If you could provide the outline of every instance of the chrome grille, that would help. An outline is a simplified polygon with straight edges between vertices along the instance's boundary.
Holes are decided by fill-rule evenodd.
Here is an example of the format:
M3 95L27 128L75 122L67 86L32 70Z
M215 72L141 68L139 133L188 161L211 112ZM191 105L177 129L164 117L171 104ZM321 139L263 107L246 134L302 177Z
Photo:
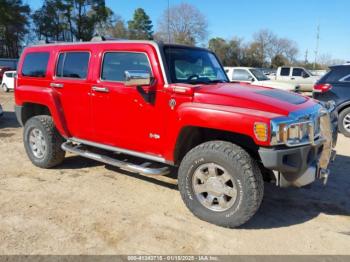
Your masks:
M323 139L323 135L321 131L321 119L324 115L328 115L329 119L329 112L319 104L314 105L314 106L296 111L290 113L288 117L283 117L272 120L271 143L272 145L285 144L290 147L303 145L308 144L314 144Z

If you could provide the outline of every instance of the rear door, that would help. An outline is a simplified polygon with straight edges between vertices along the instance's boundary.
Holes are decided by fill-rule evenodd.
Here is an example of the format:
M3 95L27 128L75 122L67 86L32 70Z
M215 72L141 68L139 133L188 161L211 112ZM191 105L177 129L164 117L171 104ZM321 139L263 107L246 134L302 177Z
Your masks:
M289 82L291 81L291 68L289 67L281 67L279 73L279 75L277 79L282 81Z
M92 135L91 123L90 94L91 82L89 74L91 66L90 64L91 58L91 54L90 50L78 50L60 49L56 56L56 61L53 79L49 85L57 91L60 97L61 107L63 109L66 123L69 131L73 137L84 139L91 139Z

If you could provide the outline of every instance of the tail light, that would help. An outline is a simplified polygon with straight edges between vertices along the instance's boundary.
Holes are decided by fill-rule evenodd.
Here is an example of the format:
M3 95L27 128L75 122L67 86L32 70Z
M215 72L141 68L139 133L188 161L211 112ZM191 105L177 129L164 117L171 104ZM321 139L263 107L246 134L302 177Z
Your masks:
M318 92L323 93L329 91L332 87L332 85L327 83L321 83L319 84L315 84L313 90L315 91L313 92Z

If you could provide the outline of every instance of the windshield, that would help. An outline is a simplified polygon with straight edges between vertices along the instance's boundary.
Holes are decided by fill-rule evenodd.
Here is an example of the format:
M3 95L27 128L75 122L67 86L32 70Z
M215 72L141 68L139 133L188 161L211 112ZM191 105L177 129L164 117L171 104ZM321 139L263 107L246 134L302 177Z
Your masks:
M224 82L229 82L227 77L222 67L214 54L208 51L199 49L182 47L178 47L166 46L164 49L165 57L172 83L182 83L197 84L199 83L206 84Z
M256 77L258 81L263 81L270 80L263 72L262 70L258 69L250 69L251 73Z
M312 72L306 69L304 69L306 73L310 75L311 76L315 76Z

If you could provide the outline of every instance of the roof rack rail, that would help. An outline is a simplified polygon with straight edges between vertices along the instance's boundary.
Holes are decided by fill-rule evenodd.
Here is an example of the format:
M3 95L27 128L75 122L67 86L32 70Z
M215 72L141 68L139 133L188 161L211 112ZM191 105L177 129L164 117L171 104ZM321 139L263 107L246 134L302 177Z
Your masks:
M95 36L89 41L93 42L108 41L114 41L127 40L125 39L119 38L115 38L107 36Z

